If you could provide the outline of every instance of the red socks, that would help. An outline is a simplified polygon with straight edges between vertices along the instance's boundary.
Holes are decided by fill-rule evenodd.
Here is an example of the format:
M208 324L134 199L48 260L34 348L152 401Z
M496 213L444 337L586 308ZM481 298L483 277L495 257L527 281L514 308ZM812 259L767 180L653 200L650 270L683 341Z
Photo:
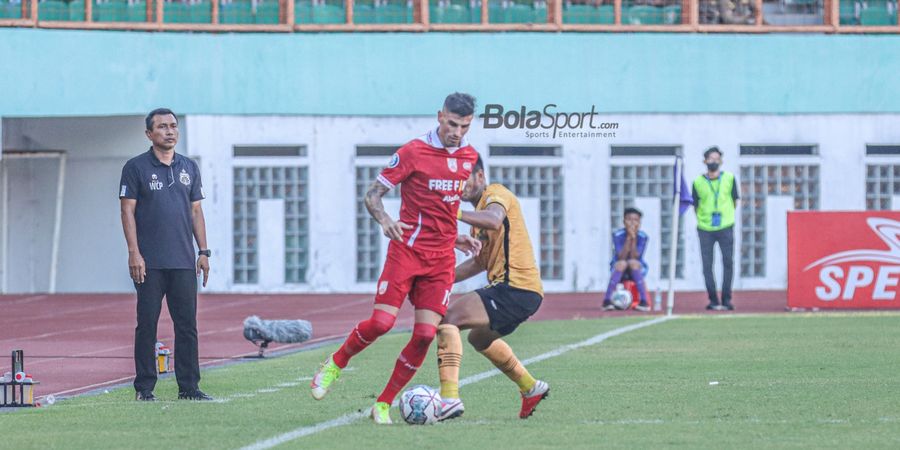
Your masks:
M336 365L341 368L345 368L349 362L350 358L365 349L379 337L391 330L395 322L396 317L382 310L375 309L370 318L359 323L352 331L339 350L332 355L333 360Z
M395 365L395 368L387 385L377 400L379 402L391 403L399 392L409 382L423 362L427 354L429 348L437 332L437 328L433 325L425 323L418 323L414 325L412 337L400 354Z

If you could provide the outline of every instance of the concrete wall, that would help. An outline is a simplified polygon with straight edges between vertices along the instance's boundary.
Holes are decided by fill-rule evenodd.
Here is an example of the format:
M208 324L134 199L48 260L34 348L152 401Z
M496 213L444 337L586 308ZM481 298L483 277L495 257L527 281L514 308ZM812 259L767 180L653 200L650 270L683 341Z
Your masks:
M899 35L588 33L158 33L0 28L0 117L80 116L141 114L163 104L183 114L426 115L435 111L435 98L457 90L470 91L485 103L540 106L552 102L572 111L595 104L602 112L671 113L841 113L900 112L900 85L892 80L900 72Z
M182 120L182 138L178 151L200 160L207 199L204 203L210 246L214 251L209 291L258 291L371 292L373 285L355 282L355 151L357 145L401 144L434 125L434 117L190 116ZM485 156L491 144L561 145L564 182L565 279L545 282L549 291L599 290L605 287L610 250L609 197L609 166L621 163L669 163L672 158L610 158L610 144L671 144L684 146L687 179L704 171L701 152L714 143L724 151L724 168L739 174L739 165L793 162L818 164L821 169L821 205L823 210L862 210L865 206L865 166L867 161L900 163L900 158L865 158L865 143L900 143L900 132L895 127L900 115L689 115L621 114L612 117L621 124L614 139L528 139L522 130L484 130L478 122L468 137ZM3 149L61 149L69 152L58 284L59 292L126 292L130 290L116 192L121 167L127 159L145 150L147 144L140 116L72 119L4 119ZM308 156L295 161L310 168L310 264L305 285L279 286L264 274L265 286L232 286L232 209L233 145L308 145ZM684 215L686 254L685 279L676 282L677 289L702 289L702 274L693 212ZM787 158L738 156L739 144L788 143L818 144L819 155ZM767 203L767 259L777 259L785 245L784 213L792 204L773 197ZM766 278L735 279L735 287L741 289L785 288L784 261L769 262ZM30 209L43 216L53 198L48 189ZM35 215L20 217L11 211L11 225L25 230ZM38 257L34 271L42 271L47 264ZM277 248L265 248L272 255L284 254ZM657 218L647 217L647 226L660 222ZM272 264L268 270L282 271L280 264ZM250 163L267 164L266 158L258 158ZM502 159L486 157L488 166ZM659 236L658 230L647 229L650 236ZM654 282L665 274L650 274Z
M3 150L64 150L67 154L67 160L57 282L57 292L119 292L133 289L128 277L127 252L119 215L118 187L122 167L127 160L149 148L149 142L145 136L143 117L129 116L125 117L87 118L3 119ZM9 258L11 266L22 261L21 255L32 254L36 271L27 276L46 284L50 255L49 244L52 233L53 212L56 196L56 164L43 163L34 175L30 185L35 186L28 209L20 209L21 199L16 196L17 189L24 186L18 180L29 175L17 173L10 176L10 241L19 241L18 230L32 230L31 235L40 236L42 246L25 253L11 244ZM19 165L9 157L1 161L13 167ZM21 281L9 287L24 286ZM182 128L182 139L188 133ZM25 288L20 290L26 292L34 290ZM27 224L39 224L38 228Z

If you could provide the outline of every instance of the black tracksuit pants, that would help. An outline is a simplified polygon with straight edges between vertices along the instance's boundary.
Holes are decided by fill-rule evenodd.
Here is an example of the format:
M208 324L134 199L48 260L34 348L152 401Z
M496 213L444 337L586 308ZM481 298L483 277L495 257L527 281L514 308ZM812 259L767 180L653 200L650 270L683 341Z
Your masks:
M698 229L704 278L710 305L719 305L719 300L716 289L716 282L713 270L714 254L714 246L717 241L722 252L723 266L723 275L721 305L731 305L734 261L734 226L716 231L706 231Z
M162 300L165 295L169 312L174 324L175 338L174 348L175 370L179 391L184 392L198 389L200 377L198 354L197 323L196 317L197 307L197 281L196 272L191 269L148 269L144 283L135 285L137 293L137 326L135 330L134 353L136 376L134 382L135 391L153 391L157 380L157 370L155 348L157 340L157 327L162 305Z

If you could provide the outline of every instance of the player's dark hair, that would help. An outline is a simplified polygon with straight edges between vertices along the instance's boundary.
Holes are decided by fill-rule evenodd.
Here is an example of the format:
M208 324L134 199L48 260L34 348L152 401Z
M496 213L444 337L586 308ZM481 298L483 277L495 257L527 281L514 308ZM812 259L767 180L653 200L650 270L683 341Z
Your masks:
M714 153L718 153L721 158L723 154L717 146L712 146L707 149L704 153L704 159L708 159L711 154Z
M629 207L625 208L623 217L626 216L630 214L635 214L639 216L640 217L642 217L642 213L639 209L632 207Z
M474 173L480 171L484 172L484 164L482 158L480 154L478 154L477 160L475 164L474 168L472 172Z
M455 93L448 95L445 100L442 108L447 111L463 117L470 116L474 114L475 105L476 99L471 95L464 93L455 92Z
M146 130L152 130L153 124L153 118L158 115L173 115L176 119L177 124L177 117L174 112L167 108L158 108L153 110L146 116L145 120Z

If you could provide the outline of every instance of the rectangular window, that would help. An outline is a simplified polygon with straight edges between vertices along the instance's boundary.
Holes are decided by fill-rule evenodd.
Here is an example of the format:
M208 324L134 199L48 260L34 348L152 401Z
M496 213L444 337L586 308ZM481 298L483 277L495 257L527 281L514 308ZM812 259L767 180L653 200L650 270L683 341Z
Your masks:
M356 157L390 157L401 147L394 145L387 145L385 146L357 146L356 151Z
M257 201L263 199L283 199L285 207L285 283L302 283L306 281L305 275L308 267L309 227L309 176L307 167L272 166L270 167L234 167L233 172L233 216L234 264L233 275L235 284L255 284L259 282Z
M356 174L356 225L357 261L356 266L357 274L356 278L358 282L376 282L382 269L382 253L381 244L382 230L380 225L372 219L367 210L364 201L365 195L372 183L383 169L383 165L372 165L368 166L358 165L355 170ZM386 193L385 198L395 199L399 198L401 186Z
M868 164L866 167L866 210L891 210L900 205L892 205L892 197L900 194L900 164Z
M307 156L307 147L303 145L295 146L233 146L233 157L300 157Z
M660 280L668 276L670 264L671 244L671 232L673 221L673 211L672 204L673 192L674 160L671 164L615 165L611 167L610 188L611 212L610 210L611 229L615 230L622 227L624 208L634 206L635 197L657 197L663 200L661 204L661 220L660 241L661 257L659 270ZM684 252L683 221L679 221L678 240L678 250L676 254L676 278L683 278Z
M797 156L818 155L818 145L740 145L740 155L745 156Z
M611 146L611 157L620 157L639 156L643 157L656 156L675 156L680 154L681 146L654 146L650 145L632 146Z
M540 267L542 278L549 280L562 280L564 276L564 244L563 221L564 213L563 172L561 166L505 165L490 165L490 182L503 184L517 196L523 198L538 198L540 202ZM491 155L495 147L491 146Z
M766 273L766 199L767 195L790 196L794 197L794 210L816 210L820 209L819 186L819 165L746 165L740 167L741 203L741 231L742 235L740 257L741 277L765 277Z
M900 155L900 145L879 145L871 144L866 146L866 155Z
M546 157L559 157L562 153L561 147L557 146L522 146L500 145L491 145L489 151L490 156L499 156Z

